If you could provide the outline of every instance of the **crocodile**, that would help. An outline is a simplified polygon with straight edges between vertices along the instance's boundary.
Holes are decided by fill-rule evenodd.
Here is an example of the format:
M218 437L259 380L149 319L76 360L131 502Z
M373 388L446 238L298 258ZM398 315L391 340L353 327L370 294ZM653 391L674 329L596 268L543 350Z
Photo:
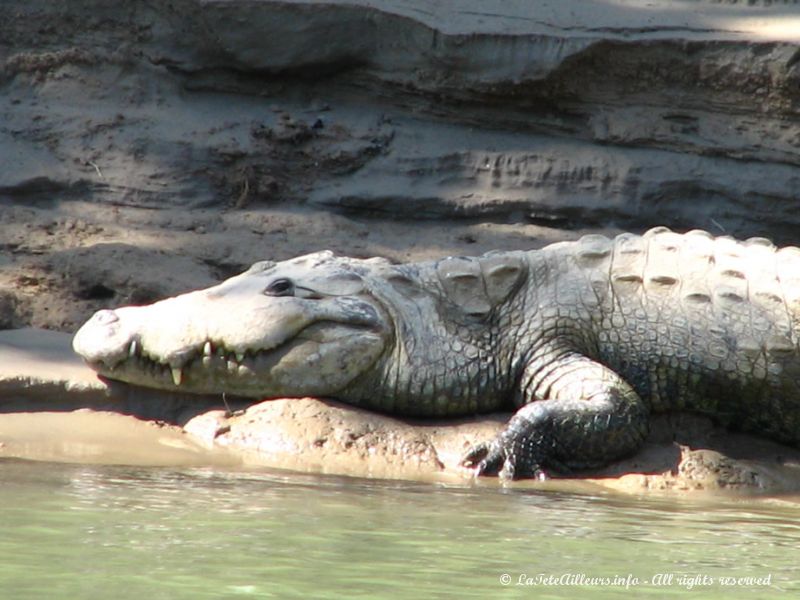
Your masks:
M513 408L517 410L494 439L481 441L467 451L461 463L479 475L498 475L504 479L537 478L603 465L635 452L647 437L651 412L692 411L707 414L728 427L753 432L790 445L800 446L800 248L778 248L764 237L740 241L695 230L681 234L660 226L641 235L626 233L610 238L594 234L528 251L491 252L477 257L450 257L400 265L381 258L355 259L323 251L280 262L261 261L241 274L212 287L141 306L99 311L75 334L73 348L102 376L148 387L259 398L323 396L386 413L411 417L453 417Z

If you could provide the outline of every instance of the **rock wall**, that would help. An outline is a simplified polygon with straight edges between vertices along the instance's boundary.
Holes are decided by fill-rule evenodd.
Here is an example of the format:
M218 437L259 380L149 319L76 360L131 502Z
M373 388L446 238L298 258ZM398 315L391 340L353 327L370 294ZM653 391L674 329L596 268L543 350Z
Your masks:
M800 11L794 4L661 1L647 4L574 1L552 5L524 2L460 2L458 8L427 1L343 2L208 1L132 2L119 6L97 1L19 2L4 2L0 55L4 128L0 140L8 166L0 174L0 194L10 199L79 197L139 206L217 206L229 202L288 200L373 216L416 214L424 218L481 218L575 228L607 224L640 229L659 222L682 228L698 226L743 235L764 231L785 242L794 239L800 136L797 126L800 95Z
M208 283L262 258L280 258L324 247L355 255L380 254L403 260L442 254L472 254L495 248L529 248L589 231L643 230L657 224L745 236L767 235L782 243L797 243L800 142L800 9L795 4L659 0L651 3L572 0L560 3L463 1L456 6L424 0L326 2L238 0L109 3L93 0L59 2L7 0L0 7L0 291L0 326L34 325L71 330L98 306L148 300ZM125 251L136 257L131 274Z

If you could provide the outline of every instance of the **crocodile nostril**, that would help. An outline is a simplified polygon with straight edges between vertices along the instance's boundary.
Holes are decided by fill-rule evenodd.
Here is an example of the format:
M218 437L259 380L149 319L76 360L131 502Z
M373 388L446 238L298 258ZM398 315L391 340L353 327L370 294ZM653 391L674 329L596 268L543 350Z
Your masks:
M110 325L117 322L119 318L116 313L112 310L105 309L99 311L95 314L94 319L98 324L103 325Z

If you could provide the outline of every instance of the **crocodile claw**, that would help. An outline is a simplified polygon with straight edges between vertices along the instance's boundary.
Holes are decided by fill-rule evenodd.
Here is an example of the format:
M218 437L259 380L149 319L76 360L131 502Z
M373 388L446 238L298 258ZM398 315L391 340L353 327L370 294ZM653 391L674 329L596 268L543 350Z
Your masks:
M521 456L513 451L513 446L509 445L501 434L493 441L476 444L463 457L461 464L468 468L473 468L475 477L482 476L497 475L503 480L507 481L524 478L533 478L539 480L545 480L550 478L538 462L530 457Z
M488 442L482 442L472 446L463 456L460 464L467 468L474 468L476 476L496 474L499 469L497 464L490 464L484 459L489 455L490 445Z

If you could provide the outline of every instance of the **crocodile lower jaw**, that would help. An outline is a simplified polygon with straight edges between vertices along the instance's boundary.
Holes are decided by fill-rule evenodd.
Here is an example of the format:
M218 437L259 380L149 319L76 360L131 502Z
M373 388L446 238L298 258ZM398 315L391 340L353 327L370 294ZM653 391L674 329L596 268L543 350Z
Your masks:
M209 340L166 361L150 355L137 338L130 343L126 355L112 365L102 361L92 362L90 366L104 376L134 384L172 390L179 389L190 392L218 392L229 391L233 394L263 398L274 385L271 380L275 368L288 372L296 364L296 377L309 377L310 371L303 369L325 368L325 355L358 343L360 338L368 339L373 343L382 336L371 328L330 323L314 323L291 338L269 348L249 349L233 349Z

